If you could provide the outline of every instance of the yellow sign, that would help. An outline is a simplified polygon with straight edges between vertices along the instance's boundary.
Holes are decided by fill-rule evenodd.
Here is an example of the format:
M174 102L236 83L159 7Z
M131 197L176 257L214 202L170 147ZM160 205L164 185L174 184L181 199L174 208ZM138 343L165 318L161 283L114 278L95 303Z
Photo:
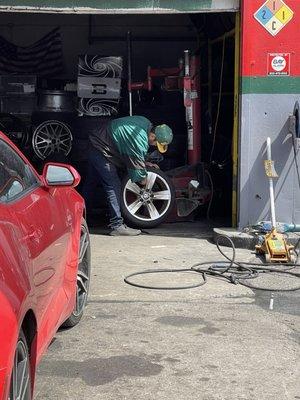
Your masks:
M278 177L278 173L277 175L274 165L274 161L270 160L265 160L264 163L265 168L265 172L267 176L267 177L272 178L276 178Z

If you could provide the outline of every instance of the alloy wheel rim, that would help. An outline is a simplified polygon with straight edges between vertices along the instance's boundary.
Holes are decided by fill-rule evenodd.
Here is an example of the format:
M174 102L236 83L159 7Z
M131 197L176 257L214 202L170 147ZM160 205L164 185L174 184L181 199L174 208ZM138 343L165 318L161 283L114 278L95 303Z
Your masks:
M79 316L82 312L86 304L88 295L89 281L89 257L88 253L89 243L89 236L86 227L82 226L81 233L80 241L79 258L77 278L77 282L76 303L74 313L75 316Z
M32 142L33 148L36 154L39 158L44 159L57 152L60 152L67 156L70 153L72 145L72 134L68 126L62 122L53 120L54 121L46 121L39 125L35 130L33 134Z
M29 371L29 362L28 353L25 345L23 341L19 340L17 344L11 380L11 384L10 395L8 400L25 400L29 399L30 388Z
M144 188L139 187L138 185L130 180L127 183L124 188L123 195L124 205L130 214L139 220L144 221L154 221L162 217L168 211L171 201L171 190L166 180L162 177L154 172L148 172L146 184Z

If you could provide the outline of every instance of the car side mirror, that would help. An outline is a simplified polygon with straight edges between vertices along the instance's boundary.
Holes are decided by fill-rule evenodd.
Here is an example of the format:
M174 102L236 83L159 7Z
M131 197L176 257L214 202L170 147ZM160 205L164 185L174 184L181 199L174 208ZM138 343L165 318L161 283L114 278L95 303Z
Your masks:
M49 187L62 186L76 187L80 182L80 176L76 169L71 166L66 164L54 163L47 163L44 167L42 176L45 186Z

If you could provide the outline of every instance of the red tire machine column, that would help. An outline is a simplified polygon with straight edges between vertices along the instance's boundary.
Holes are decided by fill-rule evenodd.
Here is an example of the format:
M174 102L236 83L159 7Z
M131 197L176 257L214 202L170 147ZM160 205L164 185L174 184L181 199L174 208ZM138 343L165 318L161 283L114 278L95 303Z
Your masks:
M194 165L200 162L201 158L201 112L200 103L201 105L200 96L200 56L194 56L190 57L189 51L185 50L185 65L184 88L184 105L186 109L186 118L188 134L188 165Z
M186 112L187 136L187 147L188 151L187 158L187 165L168 172L166 173L172 178L176 191L177 217L188 217L199 205L203 205L209 202L211 195L211 190L206 184L205 167L201 160L201 106L200 89L201 85L200 80L200 56L196 55L190 56L189 50L184 51L184 65L183 88L184 105ZM176 220L176 216L173 215L173 220Z
M191 56L187 49L184 54L184 66L182 60L178 67L172 68L164 68L154 69L148 66L147 80L143 82L130 83L131 90L137 90L144 89L152 91L152 79L158 77L165 77L165 90L183 90L183 98L186 111L188 154L186 165L165 172L171 179L174 185L176 194L176 208L172 214L168 219L171 221L181 220L189 215L198 207L209 203L211 196L211 189L207 184L206 180L205 166L201 159L201 110L200 87L200 55L195 55Z

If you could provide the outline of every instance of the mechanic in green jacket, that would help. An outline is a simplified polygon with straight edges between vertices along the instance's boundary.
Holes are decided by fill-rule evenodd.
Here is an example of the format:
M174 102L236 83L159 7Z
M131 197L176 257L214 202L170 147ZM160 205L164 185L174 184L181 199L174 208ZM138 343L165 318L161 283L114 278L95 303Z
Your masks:
M121 191L121 184L118 169L127 170L132 181L137 183L142 186L146 185L147 179L147 166L152 166L154 165L145 161L149 146L157 146L158 150L163 153L167 151L168 144L170 144L173 138L172 130L165 124L158 126L154 128L149 120L142 116L130 116L108 121L102 124L100 128L88 136L91 144L88 157L89 161L89 168L86 180L83 189L83 196L86 202L87 210L91 209L95 186L101 182L104 188L108 202L110 214L110 222L109 226L111 229L110 235L117 236L132 236L140 234L140 230L130 228L124 224L120 209Z

